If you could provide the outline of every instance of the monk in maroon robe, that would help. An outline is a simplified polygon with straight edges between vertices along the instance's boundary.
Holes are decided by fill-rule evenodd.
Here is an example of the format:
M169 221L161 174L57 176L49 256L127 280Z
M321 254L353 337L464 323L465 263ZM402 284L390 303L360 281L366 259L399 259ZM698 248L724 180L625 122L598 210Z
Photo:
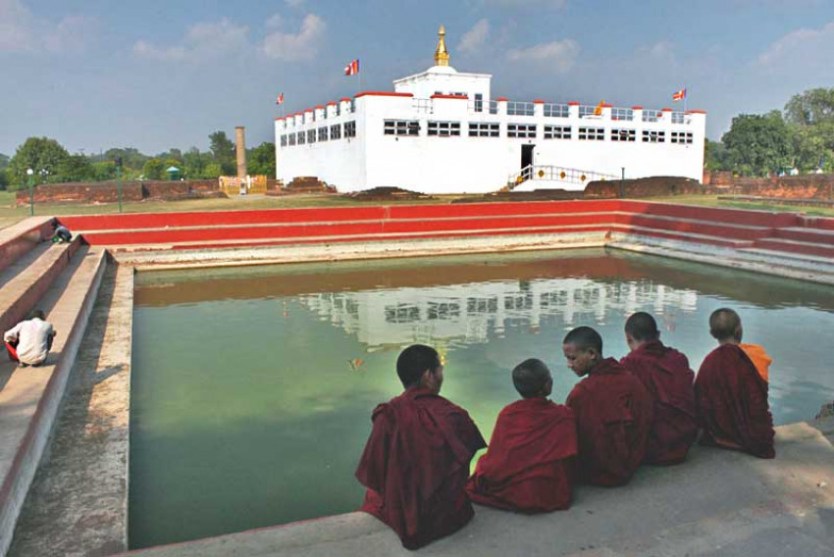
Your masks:
M523 398L507 406L500 412L486 454L478 461L475 472L467 484L467 491L473 502L503 509L528 513L547 512L569 508L572 496L572 477L573 457L577 454L576 424L573 412L570 408L554 403L547 398L552 392L552 379L549 369L539 359L529 359L518 365L512 372L514 386Z
M667 347L661 342L655 319L649 313L637 312L629 317L625 325L625 336L631 352L620 361L646 388L652 397L654 408L654 417L649 436L644 463L660 465L676 464L685 461L689 449L697 437L698 429L693 382L694 374L685 355L673 348Z
M653 405L650 395L640 381L613 358L604 358L602 354L602 337L591 327L578 327L569 332L563 342L563 350L569 367L580 377L587 376L576 385L567 398L566 404L574 410L577 422L578 448L577 471L580 479L588 483L604 486L624 485L629 481L644 458L653 416Z
M720 345L705 358L699 370L695 383L696 402L703 432L700 443L742 451L761 458L775 458L773 422L768 403L768 384L765 373L761 373L747 351L755 347L754 358L770 361L762 347L755 345L740 346L743 332L740 318L736 312L730 309L724 308L714 311L710 317L710 332Z
M362 511L370 513L389 526L397 533L406 549L416 549L462 528L473 516L473 509L464 489L469 473L470 462L476 451L487 445L466 411L438 395L443 379L443 369L437 351L428 346L413 345L403 351L397 361L397 373L405 388L402 394L376 407L372 415L373 427L355 476L367 489Z

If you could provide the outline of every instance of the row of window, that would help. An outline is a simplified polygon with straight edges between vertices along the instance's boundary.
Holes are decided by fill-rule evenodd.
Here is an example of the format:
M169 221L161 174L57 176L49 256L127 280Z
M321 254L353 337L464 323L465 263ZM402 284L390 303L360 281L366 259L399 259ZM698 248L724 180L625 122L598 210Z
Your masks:
M356 123L352 121L341 124L281 135L280 142L282 147L341 139L344 131L344 138L356 137ZM419 136L421 127L418 120L384 120L383 135L404 136ZM427 125L427 135L439 137L461 137L461 122L429 121ZM468 137L500 137L500 127L498 123L469 122ZM537 138L537 125L510 123L507 127L507 138ZM605 127L579 127L577 131L577 139L583 141L605 141ZM572 126L544 125L544 139L572 139ZM626 128L610 129L610 140L617 142L637 142L636 130ZM647 143L666 143L666 131L642 130L641 141ZM672 131L670 135L670 144L693 144L693 132L684 132Z
M314 129L281 135L280 140L281 147L300 145L331 140L338 140L343 137L348 138L356 137L356 125L355 121L350 121L343 124L336 124L329 126L324 126Z

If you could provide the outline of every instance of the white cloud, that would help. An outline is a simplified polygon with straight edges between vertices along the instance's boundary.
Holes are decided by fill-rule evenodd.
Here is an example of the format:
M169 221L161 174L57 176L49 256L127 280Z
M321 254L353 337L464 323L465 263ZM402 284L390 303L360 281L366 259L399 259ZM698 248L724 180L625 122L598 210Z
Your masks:
M303 19L298 33L284 32L277 30L267 35L263 43L263 51L269 58L293 61L308 59L314 57L317 51L319 41L323 37L326 25L323 19L316 15L311 13Z
M246 46L247 42L248 27L235 24L224 18L218 22L208 22L198 23L190 27L181 44L169 47L158 47L147 41L140 40L135 43L133 49L134 53L140 57L165 61L200 61L220 57L227 53L239 51Z
M463 53L473 53L479 50L485 43L489 33L489 24L487 19L481 19L470 29L463 35L458 46L458 50Z
M809 71L813 69L830 69L831 52L834 51L834 20L818 29L798 29L787 34L774 42L763 52L758 56L755 65L762 69L773 71Z
M513 49L508 52L507 57L510 61L530 61L538 63L546 62L550 66L558 73L564 73L572 68L580 52L580 47L578 43L570 38L565 40L539 44L525 49Z
M87 37L92 35L91 30L96 22L93 18L72 15L64 18L56 23L36 18L20 0L0 0L0 52L46 51L59 53L79 51L83 49L87 41Z

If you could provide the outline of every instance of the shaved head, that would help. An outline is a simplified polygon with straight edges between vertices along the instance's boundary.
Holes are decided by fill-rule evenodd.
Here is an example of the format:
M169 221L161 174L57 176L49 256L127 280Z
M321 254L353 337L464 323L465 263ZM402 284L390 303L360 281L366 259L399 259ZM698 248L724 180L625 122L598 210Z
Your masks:
M638 312L631 315L627 320L625 324L625 333L630 336L635 340L639 342L644 342L657 340L660 336L655 319L649 314L645 312Z
M603 342L601 337L597 331L590 327L584 326L580 326L570 331L563 340L563 345L567 345L572 344L582 351L586 351L593 348L597 354L602 355Z
M552 387L552 380L550 371L547 367L541 360L533 358L526 360L514 368L512 372L512 377L513 383L516 389L523 398L529 398L549 395Z
M742 328L740 316L734 310L727 308L721 308L714 311L711 315L709 321L710 329L710 333L716 340L721 341L733 340L740 342L742 338Z

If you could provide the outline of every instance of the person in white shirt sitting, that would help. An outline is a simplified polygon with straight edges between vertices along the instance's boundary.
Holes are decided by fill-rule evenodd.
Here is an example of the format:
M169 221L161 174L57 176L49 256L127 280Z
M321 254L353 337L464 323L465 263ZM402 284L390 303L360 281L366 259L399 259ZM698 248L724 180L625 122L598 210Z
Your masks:
M22 366L30 365L35 366L45 363L55 335L55 331L50 323L46 322L44 312L40 310L35 310L30 315L28 319L21 322L4 334L4 340L10 359L17 362Z

